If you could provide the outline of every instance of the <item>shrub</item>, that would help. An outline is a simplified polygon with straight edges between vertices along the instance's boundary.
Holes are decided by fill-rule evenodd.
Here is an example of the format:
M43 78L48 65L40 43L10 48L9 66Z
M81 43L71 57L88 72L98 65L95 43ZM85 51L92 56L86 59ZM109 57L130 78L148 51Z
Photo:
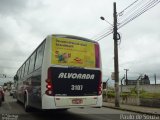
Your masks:
M145 93L147 92L140 94L140 98L155 98L160 99L160 93Z

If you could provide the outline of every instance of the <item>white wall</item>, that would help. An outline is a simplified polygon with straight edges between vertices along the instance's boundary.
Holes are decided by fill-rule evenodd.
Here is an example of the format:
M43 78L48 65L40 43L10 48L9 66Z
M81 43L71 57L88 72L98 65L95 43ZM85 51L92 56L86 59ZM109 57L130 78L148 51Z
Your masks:
M152 85L139 85L139 90L143 90L147 92L154 93L160 93L160 84L156 85L150 84ZM122 85L122 91L125 92L130 92L130 89L138 86L134 85ZM119 86L119 89L121 93L121 86Z

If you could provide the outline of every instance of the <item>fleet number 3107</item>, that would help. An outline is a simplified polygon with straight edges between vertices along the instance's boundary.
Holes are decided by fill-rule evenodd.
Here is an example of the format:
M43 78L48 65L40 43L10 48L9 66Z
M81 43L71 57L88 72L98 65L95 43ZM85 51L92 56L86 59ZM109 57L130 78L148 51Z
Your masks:
M71 85L71 90L74 91L79 91L83 90L83 85Z

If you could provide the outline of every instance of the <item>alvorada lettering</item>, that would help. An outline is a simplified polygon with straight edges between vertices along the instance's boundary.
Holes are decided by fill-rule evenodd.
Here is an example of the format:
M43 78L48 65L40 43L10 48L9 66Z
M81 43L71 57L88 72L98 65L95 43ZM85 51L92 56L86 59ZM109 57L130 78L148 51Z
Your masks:
M85 74L77 73L79 74L75 73L65 73L61 72L58 77L58 78L62 78L66 79L64 78L71 79L94 79L95 75L93 74Z

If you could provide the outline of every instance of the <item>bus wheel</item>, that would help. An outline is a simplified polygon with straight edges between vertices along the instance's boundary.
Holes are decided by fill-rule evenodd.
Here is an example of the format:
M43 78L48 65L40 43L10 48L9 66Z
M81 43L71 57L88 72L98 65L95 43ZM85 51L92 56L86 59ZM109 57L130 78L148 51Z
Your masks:
M5 100L3 95L2 99L3 103Z
M27 100L27 96L25 94L24 103L24 108L26 112L30 112L31 109L28 104Z

